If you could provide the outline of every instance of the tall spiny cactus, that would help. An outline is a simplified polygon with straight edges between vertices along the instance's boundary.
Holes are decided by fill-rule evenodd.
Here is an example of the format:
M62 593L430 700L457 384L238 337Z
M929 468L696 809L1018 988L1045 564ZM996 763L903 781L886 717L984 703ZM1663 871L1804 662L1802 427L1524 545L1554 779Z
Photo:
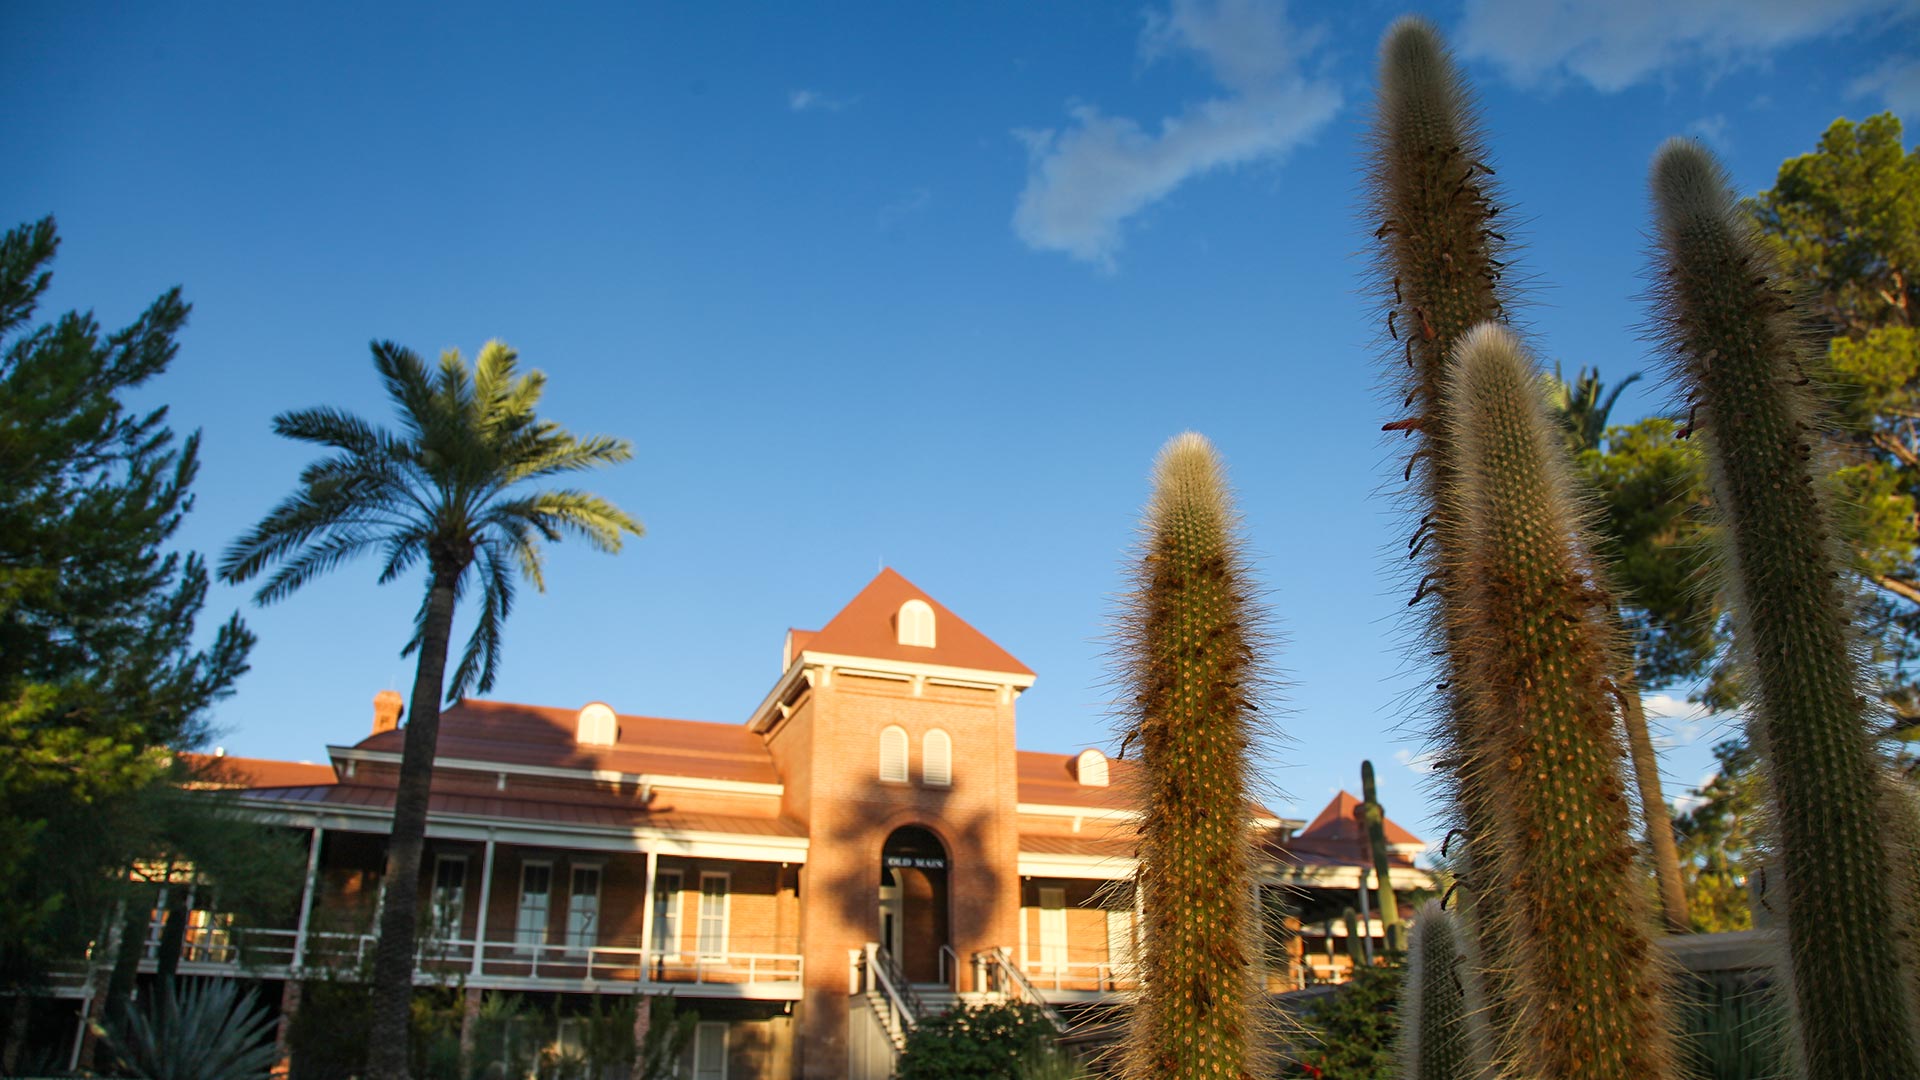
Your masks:
M1384 829L1385 817L1383 808L1377 799L1374 769L1370 761L1362 760L1363 801L1359 809L1359 814L1366 831L1371 857L1377 878L1377 890L1387 949L1391 953L1403 952L1406 948L1405 929L1400 918L1398 904L1391 881L1388 849Z
M1136 1080L1199 1080L1260 1074L1261 1022L1253 981L1257 943L1248 812L1251 793L1249 760L1261 674L1259 617L1223 467L1206 439L1189 432L1171 440L1157 458L1133 589L1121 618L1121 680L1126 689L1123 745L1139 743L1139 882L1146 928L1141 966L1144 984L1133 1010L1125 1073Z
M1403 17L1388 30L1381 47L1379 98L1373 119L1368 184L1377 255L1375 273L1385 301L1389 367L1409 415L1387 427L1408 432L1415 444L1407 464L1412 516L1418 520L1408 539L1408 556L1421 576L1412 599L1429 603L1428 640L1438 656L1436 744L1443 762L1453 824L1465 839L1461 890L1479 958L1468 977L1484 978L1490 1010L1498 1017L1505 1013L1502 973L1508 967L1498 930L1510 921L1502 915L1503 889L1480 887L1479 854L1493 842L1502 817L1485 792L1482 738L1462 708L1461 658L1448 630L1448 612L1457 591L1450 556L1460 542L1445 493L1455 468L1449 434L1434 419L1444 373L1456 343L1472 326L1503 315L1508 302L1498 197L1470 90L1436 28L1419 17Z
M1808 353L1797 302L1738 206L1724 170L1707 150L1690 140L1672 140L1656 156L1651 179L1657 221L1659 318L1671 364L1687 392L1707 448L1714 504L1724 520L1725 556L1743 684L1749 688L1748 726L1766 781L1780 883L1768 891L1775 909L1783 907L1798 1050L1808 1078L1920 1077L1920 1046L1903 945L1911 913L1882 801L1886 764L1877 746L1851 617L1854 598L1830 497L1816 481L1813 462L1818 410L1802 364Z
M1399 1019L1400 1080L1478 1080L1488 1074L1491 1057L1479 1003L1469 996L1470 982L1462 977L1466 956L1460 936L1462 931L1455 918L1436 901L1428 900L1417 910L1411 931Z
M1458 465L1447 498L1461 532L1453 559L1460 590L1451 608L1465 657L1465 706L1493 752L1477 765L1492 797L1513 824L1473 866L1507 892L1510 1015L1500 1037L1499 1056L1514 1075L1541 1080L1659 1080L1677 1075L1666 982L1653 948L1654 921L1633 839L1610 676L1619 666L1609 596L1597 585L1591 545L1559 435L1548 417L1533 365L1509 332L1485 323L1462 339L1443 390L1442 412Z

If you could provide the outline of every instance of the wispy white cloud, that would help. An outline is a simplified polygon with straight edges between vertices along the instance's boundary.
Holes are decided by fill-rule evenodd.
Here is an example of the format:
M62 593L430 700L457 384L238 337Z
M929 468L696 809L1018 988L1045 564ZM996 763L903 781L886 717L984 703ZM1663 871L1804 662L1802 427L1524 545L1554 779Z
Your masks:
M1719 113L1699 118L1687 125L1687 133L1701 140L1723 154L1730 150L1729 123L1725 115Z
M1333 81L1303 74L1301 57L1317 43L1318 37L1289 23L1282 0L1176 0L1169 11L1151 16L1139 42L1142 55L1148 62L1188 54L1202 61L1225 94L1192 104L1150 127L1130 118L1110 115L1091 104L1073 106L1065 127L1016 131L1029 153L1027 178L1013 217L1014 232L1032 249L1057 252L1110 269L1123 243L1123 223L1191 179L1216 169L1282 155L1321 129L1339 109L1342 96Z
M877 221L881 229L888 229L903 219L924 211L932 201L932 192L924 187L917 187L900 198L881 207L877 214Z
M1793 44L1856 30L1872 23L1890 27L1920 12L1919 0L1611 0L1468 0L1457 38L1463 56L1493 61L1515 82L1527 86L1575 77L1604 92L1614 92L1681 67L1704 68L1710 73L1765 61L1770 52Z
M1888 109L1907 117L1920 117L1920 55L1908 55L1892 58L1873 71L1854 80L1848 88L1853 95L1877 97Z
M1669 694L1649 694L1642 697L1642 707L1649 723L1655 748L1662 750L1694 744L1711 731L1728 721L1729 717L1714 717L1703 706Z
M823 111L836 112L848 108L857 99L846 97L836 97L813 89L796 89L788 93L788 108L794 112Z

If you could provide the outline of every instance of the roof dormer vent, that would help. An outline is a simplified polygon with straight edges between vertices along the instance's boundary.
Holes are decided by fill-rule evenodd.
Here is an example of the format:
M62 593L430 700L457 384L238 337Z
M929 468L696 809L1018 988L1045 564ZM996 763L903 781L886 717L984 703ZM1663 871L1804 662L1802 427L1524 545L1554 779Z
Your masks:
M578 714L576 740L579 745L613 746L616 742L618 729L617 716L608 704L593 702L583 707Z
M1084 786L1104 787L1109 785L1109 769L1107 757L1098 749L1089 748L1079 753L1075 758L1074 771L1078 782Z
M934 612L929 604L917 598L906 600L900 607L896 617L897 641L899 645L933 648L936 643Z

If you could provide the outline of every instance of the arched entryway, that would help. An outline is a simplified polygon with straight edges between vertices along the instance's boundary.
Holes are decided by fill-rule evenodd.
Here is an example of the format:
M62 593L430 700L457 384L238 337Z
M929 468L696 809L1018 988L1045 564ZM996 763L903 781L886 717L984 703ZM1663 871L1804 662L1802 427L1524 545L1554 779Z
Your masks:
M884 843L880 870L878 916L879 942L896 958L910 983L930 985L952 979L952 971L942 972L941 952L949 944L949 870L946 850L938 837L923 827L905 826L895 830Z

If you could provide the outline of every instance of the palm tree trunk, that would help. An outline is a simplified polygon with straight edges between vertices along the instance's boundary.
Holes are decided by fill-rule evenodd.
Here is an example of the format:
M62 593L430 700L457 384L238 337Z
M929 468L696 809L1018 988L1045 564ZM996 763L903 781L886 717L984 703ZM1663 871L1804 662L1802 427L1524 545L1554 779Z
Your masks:
M460 570L438 565L436 560L405 731L392 828L384 877L385 891L375 952L372 1013L369 1035L368 1080L408 1080L408 1033L415 961L414 948L421 860L454 602L454 585Z
M1692 930L1688 903L1679 865L1671 815L1663 795L1658 772L1658 762L1652 746L1635 673L1630 666L1615 679L1620 687L1623 719L1646 828L1665 921L1671 933L1688 933Z
M190 911L191 885L184 882L169 881L164 921L156 956L156 983L164 985L174 980L182 956L186 927Z

